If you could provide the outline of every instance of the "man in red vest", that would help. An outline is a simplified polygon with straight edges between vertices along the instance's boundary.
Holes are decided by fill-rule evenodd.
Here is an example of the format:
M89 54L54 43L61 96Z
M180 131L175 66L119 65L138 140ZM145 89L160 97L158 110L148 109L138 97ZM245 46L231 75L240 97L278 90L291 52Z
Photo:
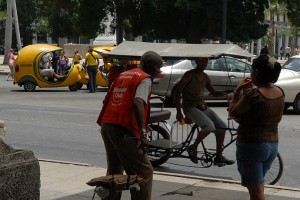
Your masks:
M107 158L107 175L118 174L123 174L124 170L129 175L138 174L144 180L140 185L140 191L131 190L131 200L151 200L153 173L153 168L147 156L140 147L141 143L143 144L142 136L148 128L149 103L152 87L152 78L158 74L163 64L162 58L156 53L152 51L148 51L142 55L141 60L140 67L121 73L113 83L105 98L103 107L98 118L97 122L101 127L101 134L105 145ZM106 199L113 200L117 200L121 199L121 192L111 191Z

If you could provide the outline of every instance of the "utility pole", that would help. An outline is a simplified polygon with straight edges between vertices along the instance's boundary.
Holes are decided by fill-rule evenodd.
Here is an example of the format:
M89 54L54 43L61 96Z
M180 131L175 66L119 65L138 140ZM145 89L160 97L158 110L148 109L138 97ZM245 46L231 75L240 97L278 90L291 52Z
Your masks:
M124 12L124 1L126 0L119 0L118 2L117 0L116 11L116 39L117 45L118 45L123 42L123 36L124 38L123 31L123 24L122 24Z
M221 42L222 44L226 44L226 35L227 19L227 0L223 0L223 7L222 22L222 33Z
M13 2L13 12L14 20L15 28L16 36L18 47L18 51L20 51L22 47L22 45L20 35L19 27L18 16L17 11L16 0L12 0Z
M7 0L7 11L6 20L5 39L5 47L3 64L7 64L8 62L8 52L12 45L12 24L13 20L14 20L16 35L17 42L18 46L18 50L20 50L22 47L20 36L19 25L17 11L16 1L14 0ZM14 18L12 16L13 13Z
M10 47L11 49L12 37L12 2L11 0L7 0L7 10L6 21L5 38L5 47L3 64L7 64L8 62L8 54Z

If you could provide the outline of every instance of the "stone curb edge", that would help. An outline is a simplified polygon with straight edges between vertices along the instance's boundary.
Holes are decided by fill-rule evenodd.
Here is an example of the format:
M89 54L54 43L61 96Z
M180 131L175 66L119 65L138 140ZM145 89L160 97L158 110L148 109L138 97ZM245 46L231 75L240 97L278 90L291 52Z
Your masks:
M240 183L241 182L232 180L224 179L214 178L199 176L186 175L182 174L174 173L162 172L154 171L153 173L157 175L161 175L165 176L176 177L187 178L191 179L207 181L212 182L227 183L232 184L236 184L240 185ZM58 163L60 164L73 165L85 167L92 167L97 168L97 167L87 163L83 163L64 161L59 160L43 159L39 159L41 158L37 159L42 162ZM283 190L291 191L300 192L300 189L296 188L282 186L270 185L265 185L266 188L280 189Z

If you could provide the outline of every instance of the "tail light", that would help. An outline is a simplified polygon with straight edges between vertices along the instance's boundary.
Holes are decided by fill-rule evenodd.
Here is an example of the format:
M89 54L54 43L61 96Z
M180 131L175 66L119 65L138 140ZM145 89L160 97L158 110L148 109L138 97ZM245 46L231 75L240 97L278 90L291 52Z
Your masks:
M19 65L17 63L14 68L14 71L18 72L19 70Z

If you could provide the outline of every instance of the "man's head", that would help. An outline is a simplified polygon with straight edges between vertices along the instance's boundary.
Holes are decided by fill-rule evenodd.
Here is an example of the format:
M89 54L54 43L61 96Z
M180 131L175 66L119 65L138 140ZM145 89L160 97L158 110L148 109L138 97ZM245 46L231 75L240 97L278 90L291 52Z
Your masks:
M148 51L144 53L141 58L140 66L142 70L152 76L155 76L160 73L160 68L162 67L163 63L163 61L160 55L159 56L156 52L150 51Z
M197 65L197 68L201 68L203 71L205 69L208 63L208 58L206 58L200 57L195 60L195 61Z
M89 46L89 52L93 52L94 48L93 46Z

